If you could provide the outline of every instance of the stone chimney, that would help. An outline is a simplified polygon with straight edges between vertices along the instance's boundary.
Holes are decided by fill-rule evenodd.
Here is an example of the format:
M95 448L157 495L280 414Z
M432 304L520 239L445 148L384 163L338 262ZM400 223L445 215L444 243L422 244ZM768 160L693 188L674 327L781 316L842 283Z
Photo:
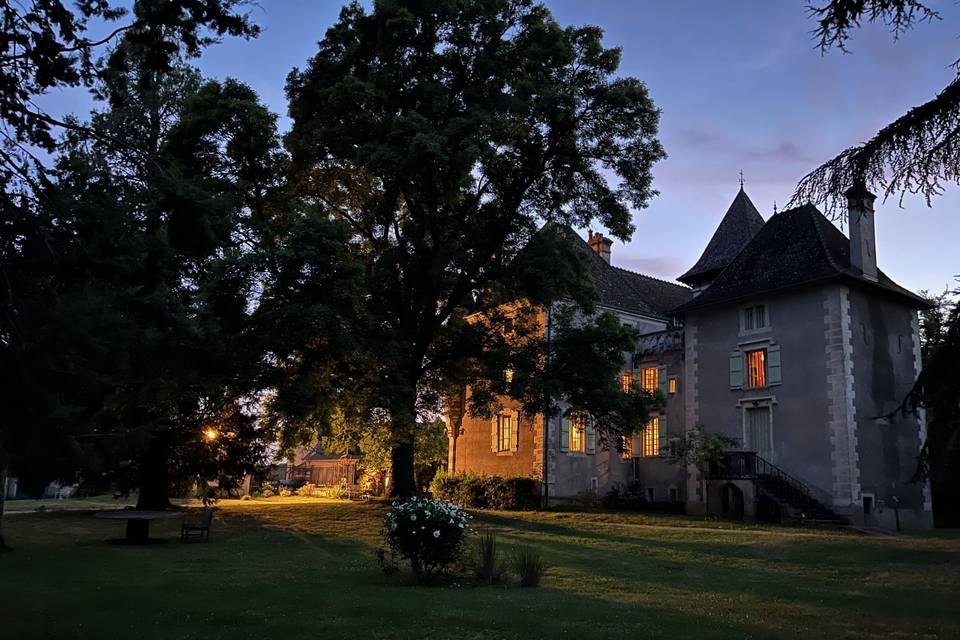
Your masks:
M613 242L599 233L595 233L591 230L588 230L588 244L592 250L602 257L609 264L611 260L611 247Z
M848 206L848 217L850 244L850 260L852 269L860 273L866 278L873 281L877 281L878 277L874 215L874 203L876 196L868 191L863 182L859 182L845 192Z

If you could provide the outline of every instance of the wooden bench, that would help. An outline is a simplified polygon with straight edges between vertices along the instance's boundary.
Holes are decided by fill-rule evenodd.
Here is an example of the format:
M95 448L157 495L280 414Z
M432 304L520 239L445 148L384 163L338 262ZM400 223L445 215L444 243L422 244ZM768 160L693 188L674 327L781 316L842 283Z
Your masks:
M198 541L209 542L209 532L213 515L213 509L209 507L205 507L199 517L193 518L186 518L182 524L181 529L181 542L194 541Z

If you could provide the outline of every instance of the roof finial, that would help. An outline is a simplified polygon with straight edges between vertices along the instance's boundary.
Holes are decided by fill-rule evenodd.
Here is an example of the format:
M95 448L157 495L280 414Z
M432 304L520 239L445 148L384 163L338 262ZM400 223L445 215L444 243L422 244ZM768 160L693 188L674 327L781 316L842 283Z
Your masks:
M777 205L776 200L774 200L773 207L773 214L776 215L777 213Z
M742 170L740 170L739 175L739 177L740 189L743 190L744 184L744 175Z

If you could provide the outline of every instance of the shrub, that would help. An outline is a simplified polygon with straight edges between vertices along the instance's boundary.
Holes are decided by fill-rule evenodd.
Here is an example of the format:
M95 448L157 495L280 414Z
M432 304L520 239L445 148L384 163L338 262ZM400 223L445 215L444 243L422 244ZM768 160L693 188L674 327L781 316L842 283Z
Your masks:
M321 488L314 484L306 483L294 491L296 495L304 497L317 497L321 495Z
M271 483L265 482L261 485L259 492L259 496L264 498L268 498L276 495L274 488Z
M293 492L289 489L285 487L284 487L282 488L281 488L278 495L282 497L288 497L293 495Z
M347 489L343 486L320 487L316 494L321 497L336 499L346 499L348 494Z
M481 581L488 584L499 582L503 573L496 537L490 532L485 532L477 540L473 562L475 575Z
M539 551L535 549L527 547L522 547L515 550L512 557L512 563L513 569L519 577L521 587L534 587L538 586L546 570L545 564Z
M538 482L532 478L518 477L480 476L468 473L456 474L437 473L430 486L430 491L436 498L455 502L469 508L513 510L536 508L539 504Z
M450 565L462 558L465 538L469 530L469 517L459 505L440 500L414 497L402 503L395 503L392 509L385 516L383 534L385 542L392 554L409 560L418 582L425 585Z
M615 483L603 497L601 501L604 507L612 509L620 509L659 513L683 514L685 510L683 502L653 501L647 500L643 487L637 482L631 482L627 484Z

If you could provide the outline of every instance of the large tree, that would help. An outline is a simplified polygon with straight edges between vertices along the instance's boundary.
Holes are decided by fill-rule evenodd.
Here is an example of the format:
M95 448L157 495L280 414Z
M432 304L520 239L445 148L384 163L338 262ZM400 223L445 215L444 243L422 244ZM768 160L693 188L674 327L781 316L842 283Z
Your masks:
M357 2L345 7L305 69L291 72L287 85L293 128L286 138L305 196L351 228L356 254L364 265L364 350L376 356L369 366L376 390L368 401L388 411L391 419L393 491L401 496L415 491L413 441L419 412L432 408L463 364L484 354L476 323L468 321L469 314L521 299L541 309L559 300L575 299L587 275L561 234L542 233L535 252L528 247L545 221L583 227L597 221L622 240L632 235L631 208L644 209L653 195L651 168L664 154L656 138L658 115L641 81L616 75L621 53L604 47L598 27L560 27L546 8L529 0L379 0L369 12ZM621 328L603 324L602 340L620 344Z

